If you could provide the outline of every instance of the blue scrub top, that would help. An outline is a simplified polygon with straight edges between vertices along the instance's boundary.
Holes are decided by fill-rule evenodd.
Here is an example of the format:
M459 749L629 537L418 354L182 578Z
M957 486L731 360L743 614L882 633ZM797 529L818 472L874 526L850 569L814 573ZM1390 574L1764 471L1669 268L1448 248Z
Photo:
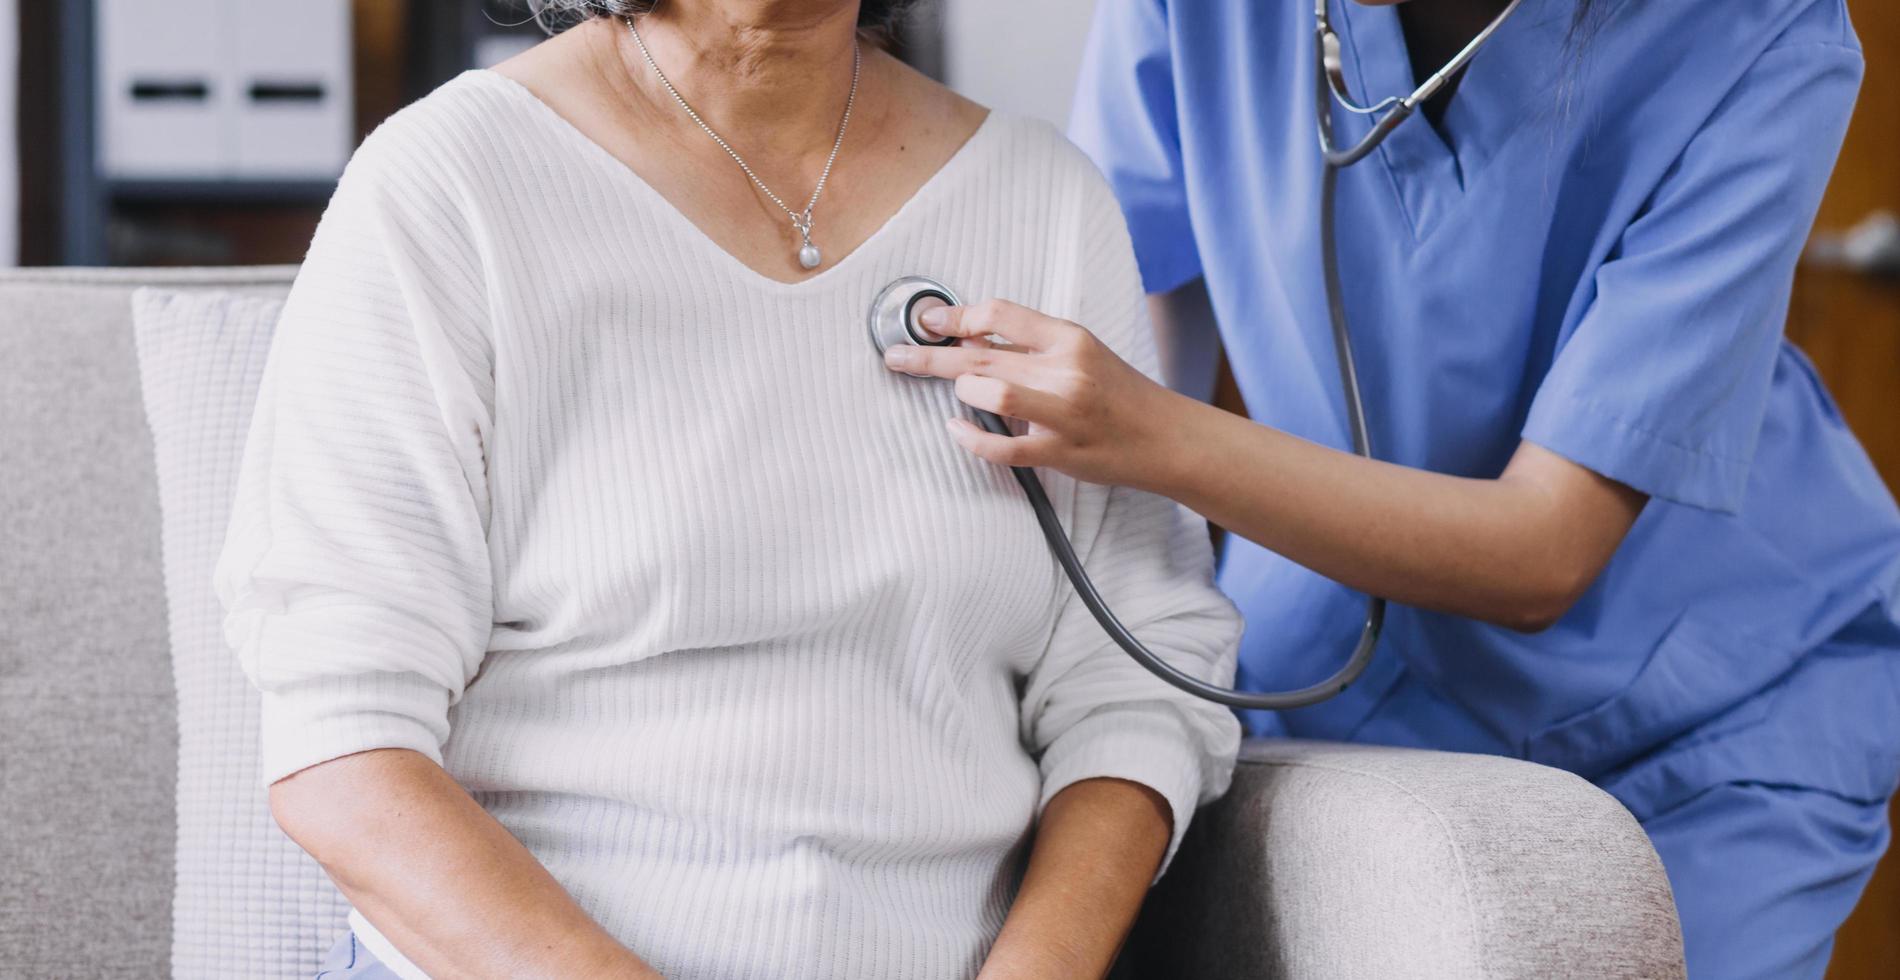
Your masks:
M1254 731L1508 754L1568 769L1604 783L1666 745L1677 765L1619 793L1641 815L1663 796L1724 779L1778 780L1878 800L1900 769L1900 512L1805 358L1782 338L1793 271L1844 136L1863 65L1842 0L1622 3L1580 54L1568 41L1571 2L1528 0L1468 68L1438 129L1420 113L1339 180L1339 238L1346 297L1376 455L1417 469L1494 478L1525 439L1651 496L1642 516L1594 586L1557 626L1535 635L1395 605L1375 664L1360 684L1324 706L1246 719ZM1106 173L1123 204L1149 293L1205 277L1238 384L1254 419L1324 445L1349 446L1319 262L1312 5L1304 0L1101 0L1070 132ZM1313 682L1340 666L1363 620L1363 598L1247 541L1230 538L1220 581L1248 618L1240 665L1244 687L1287 689ZM1411 92L1415 84L1395 8L1333 0L1348 81L1362 103ZM1872 655L1803 672L1848 626ZM1366 118L1333 112L1342 145L1367 132ZM1704 738L1717 718L1748 738Z

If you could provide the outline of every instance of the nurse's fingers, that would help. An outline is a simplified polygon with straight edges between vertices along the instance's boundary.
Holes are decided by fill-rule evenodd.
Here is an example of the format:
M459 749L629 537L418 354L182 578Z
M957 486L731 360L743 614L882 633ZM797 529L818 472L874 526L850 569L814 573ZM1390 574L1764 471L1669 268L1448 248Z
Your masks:
M955 394L964 404L999 415L1045 426L1058 424L1067 416L1067 405L1060 398L1035 388L977 374L963 374L955 380Z
M1013 345L1031 350L1046 350L1060 343L1072 331L1079 331L1080 327L1008 301L992 299L968 306L939 306L919 314L918 321L924 328L941 335L968 338L979 338L994 334L1004 337Z
M988 344L971 346L931 347L904 344L891 347L886 351L885 360L888 367L913 374L955 379L965 375L978 374L1019 383L1032 383L1040 368L1031 354Z
M946 426L955 441L965 450L988 462L1008 466L1047 466L1057 442L1055 435L1045 432L1012 437L993 434L962 418L947 419Z
M958 346L965 348L982 348L1019 353L1034 353L1031 349L1011 343L1007 339L993 336L963 338L958 341Z

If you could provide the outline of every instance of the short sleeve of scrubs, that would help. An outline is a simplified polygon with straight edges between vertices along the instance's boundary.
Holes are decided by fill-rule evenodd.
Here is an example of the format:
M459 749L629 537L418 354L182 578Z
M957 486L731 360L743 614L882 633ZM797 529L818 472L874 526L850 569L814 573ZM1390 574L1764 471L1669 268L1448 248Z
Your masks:
M1145 292L1163 294L1202 275L1192 229L1184 180L1166 14L1159 0L1103 0L1096 11L1082 67L1068 136L1091 157L1112 185L1131 231Z
M1808 42L1770 47L1746 72L1687 144L1596 275L1594 300L1556 354L1531 407L1522 436L1583 466L1655 497L1724 512L1738 511L1764 415L1786 315L1786 289L1845 133L1863 62L1857 49L1838 44Z

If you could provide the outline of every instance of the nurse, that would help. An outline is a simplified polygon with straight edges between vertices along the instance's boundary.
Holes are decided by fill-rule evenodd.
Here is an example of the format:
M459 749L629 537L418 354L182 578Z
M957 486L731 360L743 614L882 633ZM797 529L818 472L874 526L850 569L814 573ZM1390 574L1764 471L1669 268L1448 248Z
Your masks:
M1672 878L1694 978L1822 976L1833 940L1889 841L1885 807L1900 774L1900 513L1804 356L1782 338L1793 271L1847 126L1863 64L1842 0L1724 0L1723 4L1526 0L1460 76L1338 182L1338 252L1376 462L1352 456L1322 280L1312 6L1302 0L1101 0L1071 131L1117 188L1162 333L1192 331L1195 307L1210 308L1251 420L1187 398L1128 367L1079 326L1000 302L947 310L929 327L968 339L956 348L894 347L892 367L954 379L963 402L1028 421L1029 434L1010 440L952 420L952 437L979 457L1166 493L1229 529L1220 581L1247 616L1241 683L1256 690L1296 688L1333 672L1357 638L1367 593L1390 598L1385 636L1364 678L1320 707L1246 717L1254 732L1501 754L1572 770L1619 798L1647 828ZM1425 0L1403 5L1332 2L1345 79L1361 104L1409 93L1505 7L1505 0ZM1369 131L1368 118L1332 108L1336 142L1347 146Z

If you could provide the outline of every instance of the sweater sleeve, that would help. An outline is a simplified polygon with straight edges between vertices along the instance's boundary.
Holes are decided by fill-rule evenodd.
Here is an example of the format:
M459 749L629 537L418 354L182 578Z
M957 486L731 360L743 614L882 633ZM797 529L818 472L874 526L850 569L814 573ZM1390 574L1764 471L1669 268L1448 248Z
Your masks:
M1040 807L1067 786L1087 778L1118 777L1149 786L1166 799L1172 812L1172 836L1155 880L1167 869L1197 807L1222 795L1230 782L1240 737L1239 721L1227 708L1195 698L1157 678L1117 647L1067 584L1049 645L1028 679L1023 699L1025 742L1038 757L1043 779ZM1127 488L1079 487L1068 528L1081 560L1110 608L1147 647L1184 672L1224 685L1232 683L1241 622L1235 607L1213 584L1213 556L1205 520L1169 499ZM1158 360L1125 221L1106 185L1087 163L1079 243L1080 321L1139 370L1159 381Z
M251 683L261 692L263 784L326 760L378 747L409 747L441 763L450 710L483 660L492 624L484 447L492 422L492 371L477 251L440 169L427 164L428 148L393 132L394 121L367 140L348 166L327 208L278 324L264 370L214 584L226 612L225 633Z

